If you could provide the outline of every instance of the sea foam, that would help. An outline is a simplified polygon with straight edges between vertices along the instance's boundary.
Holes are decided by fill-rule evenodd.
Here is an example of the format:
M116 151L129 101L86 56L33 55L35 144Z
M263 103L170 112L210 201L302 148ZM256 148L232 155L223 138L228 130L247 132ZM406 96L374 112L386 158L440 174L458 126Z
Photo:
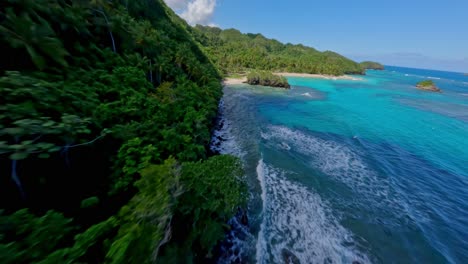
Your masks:
M344 183L353 189L361 191L370 187L374 193L384 196L388 196L388 184L385 179L378 178L374 171L367 166L360 156L347 147L334 141L326 140L308 135L302 132L293 130L282 126L270 126L266 132L262 133L262 137L267 138L272 138L289 144L292 149L305 155L310 158L311 165L319 169L324 173Z
M384 177L380 177L378 173L368 166L359 153L347 146L331 140L326 140L295 130L281 126L269 126L261 135L264 139L285 142L291 147L291 151L295 151L307 157L310 166L321 171L321 172L335 181L341 182L350 188L357 196L360 200L359 204L371 210L383 210L393 215L408 215L409 205L393 187L389 178Z
M286 172L269 165L260 160L257 167L258 178L262 187L263 211L263 219L258 236L256 257L257 263L294 263L298 262L303 263L351 263L355 261L362 263L370 263L368 257L356 249L352 233L339 224L338 220L318 194L312 192L300 184L288 180Z
M210 149L215 152L222 154L229 154L241 158L246 154L241 148L236 139L232 130L231 120L228 119L224 113L225 109L223 100L221 100L219 105L218 122L218 127L213 133L210 144Z

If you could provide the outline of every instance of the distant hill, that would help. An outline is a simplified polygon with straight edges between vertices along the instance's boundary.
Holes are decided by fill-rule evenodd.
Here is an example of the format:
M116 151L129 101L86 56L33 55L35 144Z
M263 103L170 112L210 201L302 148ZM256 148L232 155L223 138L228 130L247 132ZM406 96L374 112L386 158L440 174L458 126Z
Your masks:
M335 75L352 74L364 74L365 70L361 65L337 53L330 51L321 52L313 48L302 45L284 44L276 40L267 38L260 34L244 34L235 29L229 29L223 30L219 28L197 25L194 29L196 38L202 45L208 55L223 73L238 73L248 71L252 69L259 70L306 73L311 73Z
M379 70L383 70L385 69L383 65L377 62L369 61L365 61L360 63L360 65L365 69Z

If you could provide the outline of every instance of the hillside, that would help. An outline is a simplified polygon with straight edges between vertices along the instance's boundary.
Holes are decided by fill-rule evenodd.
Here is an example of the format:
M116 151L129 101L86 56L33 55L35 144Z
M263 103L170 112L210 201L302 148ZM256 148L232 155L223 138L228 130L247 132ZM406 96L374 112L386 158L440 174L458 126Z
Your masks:
M284 44L276 40L266 38L260 34L243 34L239 31L235 29L228 29L224 30L214 27L203 26L197 25L195 28L197 40L201 43L208 55L212 60L224 74L233 73L241 73L252 69L282 72L313 73L334 75L353 74L364 74L364 69L357 63L348 59L341 55L330 51L320 52L313 48L302 45Z
M385 69L384 65L381 64L377 62L369 61L365 61L360 63L360 65L365 69L379 70L383 70Z
M2 4L0 15L0 166L0 256L2 263L149 263L157 260L168 263L203 262L226 229L225 224L237 211L238 206L244 202L245 192L239 160L229 156L208 157L207 152L213 122L222 93L219 75L215 67L200 49L192 34L193 30L160 0L108 1L100 0L84 1L46 0L25 1L9 0Z

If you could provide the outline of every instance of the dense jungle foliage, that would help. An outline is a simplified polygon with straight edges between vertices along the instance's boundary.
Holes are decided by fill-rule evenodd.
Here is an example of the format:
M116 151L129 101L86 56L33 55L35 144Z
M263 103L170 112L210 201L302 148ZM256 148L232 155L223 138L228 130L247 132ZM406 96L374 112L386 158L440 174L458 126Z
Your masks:
M285 77L276 75L270 72L264 71L251 71L247 76L247 83L253 85L258 85L276 87L280 87L288 89L290 88L290 86L286 78Z
M166 7L162 0L3 0L0 9L0 179L0 258L2 263L172 263L207 262L212 256L214 246L222 238L227 228L225 224L245 201L245 189L242 170L238 159L228 156L207 156L212 124L222 92L219 73L194 40L193 29Z
M364 69L359 64L336 53L329 51L321 52L309 47L303 45L283 44L276 40L266 38L260 34L243 34L239 31L235 29L231 29L223 30L219 28L197 25L195 29L197 40L204 46L207 53L216 65L226 74L248 72L253 69L271 71L337 75L350 74L364 74Z

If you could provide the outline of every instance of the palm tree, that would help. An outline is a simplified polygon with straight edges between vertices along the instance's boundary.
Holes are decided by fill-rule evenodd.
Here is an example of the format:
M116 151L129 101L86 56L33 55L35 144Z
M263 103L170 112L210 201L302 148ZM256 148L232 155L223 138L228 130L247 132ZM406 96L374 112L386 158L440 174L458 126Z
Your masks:
M46 58L50 58L57 63L63 66L68 66L65 58L68 54L60 40L56 36L55 32L47 21L34 12L30 13L35 17L34 21L27 12L17 16L11 9L7 9L5 19L2 25L0 25L0 31L11 46L15 48L25 48L30 56L34 64L41 70L46 67Z
M102 15L106 22L106 23L112 43L113 51L114 53L118 52L116 50L115 40L112 31L111 25L105 11L105 6L106 8L109 4L109 1L101 0L91 0L89 4L93 7L90 9Z

